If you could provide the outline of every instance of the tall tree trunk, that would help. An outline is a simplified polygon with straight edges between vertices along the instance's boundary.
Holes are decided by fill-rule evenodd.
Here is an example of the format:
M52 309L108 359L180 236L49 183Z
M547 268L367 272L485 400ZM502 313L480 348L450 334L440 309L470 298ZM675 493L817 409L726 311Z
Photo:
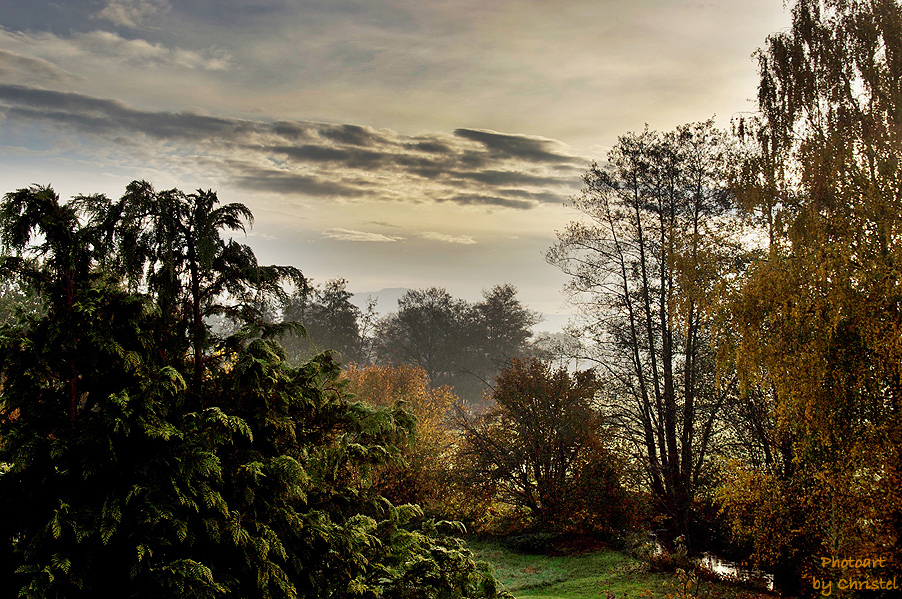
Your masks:
M200 274L196 246L188 235L188 254L191 283L192 336L193 358L193 391L196 396L200 397L203 372L203 347L204 343L203 334L203 324L201 308Z

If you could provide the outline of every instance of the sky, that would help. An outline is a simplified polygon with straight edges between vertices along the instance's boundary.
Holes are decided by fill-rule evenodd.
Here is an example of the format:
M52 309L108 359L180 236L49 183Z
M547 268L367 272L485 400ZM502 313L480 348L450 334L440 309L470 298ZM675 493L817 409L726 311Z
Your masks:
M495 284L513 283L526 306L549 315L544 328L555 331L572 311L561 292L567 277L543 260L558 231L580 215L564 203L581 189L581 176L593 161L602 162L619 135L646 127L661 131L714 117L719 127L754 107L758 71L753 55L769 34L787 27L791 19L781 0L34 0L0 3L0 193L36 184L51 185L64 198L97 192L118 198L131 180L146 179L158 189L215 189L222 202L243 202L256 218L246 240L262 263L294 264L316 283L343 276L352 292L437 286L473 302Z

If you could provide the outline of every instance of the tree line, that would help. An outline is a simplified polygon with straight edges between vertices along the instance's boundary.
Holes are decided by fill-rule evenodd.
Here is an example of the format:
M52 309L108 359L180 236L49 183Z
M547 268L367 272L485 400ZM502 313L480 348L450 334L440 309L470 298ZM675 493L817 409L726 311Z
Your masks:
M409 290L398 300L397 310L379 318L372 302L365 311L354 305L345 278L327 280L323 286L298 289L284 304L270 308L273 318L300 322L305 329L300 332L290 332L279 339L290 361L299 365L323 350L332 350L343 364L415 365L423 369L434 387L449 386L459 398L474 407L483 405L483 393L490 388L493 380L511 359L548 353L548 348L535 342L531 328L540 321L539 315L521 304L514 285L499 284L483 292L483 300L473 303L452 296L447 290L437 287Z

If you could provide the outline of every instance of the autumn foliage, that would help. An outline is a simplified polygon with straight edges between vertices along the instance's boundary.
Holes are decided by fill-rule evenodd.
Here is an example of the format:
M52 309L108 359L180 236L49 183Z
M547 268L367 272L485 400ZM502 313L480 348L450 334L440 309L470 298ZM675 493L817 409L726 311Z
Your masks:
M737 337L734 356L748 397L758 396L767 408L758 433L764 464L736 460L727 469L721 499L738 537L750 543L759 561L774 569L778 588L789 593L812 593L812 577L839 577L845 573L823 568L823 558L885 556L897 573L900 566L900 433L902 429L902 281L898 267L902 260L902 165L898 148L902 147L902 63L900 49L902 9L896 1L799 0L794 7L792 29L770 36L760 53L759 118L742 124L741 131L756 147L737 176L736 186L746 214L765 225L768 244L741 276L735 294L728 300Z
M347 389L359 400L370 406L384 408L401 407L415 417L415 434L410 443L402 449L402 463L386 465L376 474L374 484L388 498L396 503L417 503L436 513L447 512L448 490L448 465L453 446L453 434L449 425L449 417L452 406L458 400L448 386L432 388L425 372L421 367L405 365L370 365L362 367L353 364L345 369L342 376L348 381Z
M621 486L617 463L606 445L606 427L593 402L600 384L592 370L570 374L564 369L555 370L538 359L515 360L496 378L493 396L495 407L474 419L461 414L458 421L463 433L460 455L465 464L462 474L472 487L490 490L494 496L510 504L527 509L536 528L548 530L582 530L605 531L626 525L626 496Z

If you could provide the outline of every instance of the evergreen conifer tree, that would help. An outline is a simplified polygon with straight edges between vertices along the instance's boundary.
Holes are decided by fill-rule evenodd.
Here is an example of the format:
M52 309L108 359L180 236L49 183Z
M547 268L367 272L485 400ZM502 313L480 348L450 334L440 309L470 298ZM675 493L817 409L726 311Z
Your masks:
M153 270L132 255L131 272L169 273L166 285L125 286L109 250L134 222L103 208L116 205L98 196L63 204L50 188L34 187L7 194L0 206L0 241L4 246L3 268L29 278L49 307L20 326L0 328L0 371L5 376L0 404L0 597L81 597L495 597L505 595L454 534L454 524L426 521L417 505L394 506L370 488L370 469L397 458L399 445L413 432L413 418L401 409L374 409L353 400L338 381L339 365L325 352L299 368L290 368L273 336L283 329L246 319L244 327L224 340L198 334L195 309L179 310L172 298L197 298L183 288L198 279L178 276L177 261ZM280 270L259 270L250 252L242 269L245 286L222 287L238 296ZM157 245L187 256L179 240ZM163 220L150 206L147 219ZM29 252L39 257L35 264L23 259ZM208 308L221 297L208 297Z

